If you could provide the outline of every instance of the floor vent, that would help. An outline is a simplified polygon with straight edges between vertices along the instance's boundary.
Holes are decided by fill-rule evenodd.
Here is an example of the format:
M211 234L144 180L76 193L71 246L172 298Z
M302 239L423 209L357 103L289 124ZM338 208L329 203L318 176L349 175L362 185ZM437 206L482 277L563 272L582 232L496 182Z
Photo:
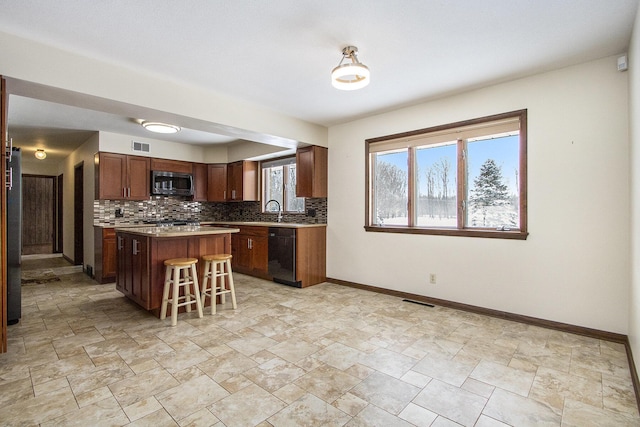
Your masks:
M434 305L427 303L416 301L415 300L403 299L404 302L408 302L412 303L429 307L435 307Z
M149 153L150 152L149 143L140 142L134 141L132 141L132 149L133 151Z

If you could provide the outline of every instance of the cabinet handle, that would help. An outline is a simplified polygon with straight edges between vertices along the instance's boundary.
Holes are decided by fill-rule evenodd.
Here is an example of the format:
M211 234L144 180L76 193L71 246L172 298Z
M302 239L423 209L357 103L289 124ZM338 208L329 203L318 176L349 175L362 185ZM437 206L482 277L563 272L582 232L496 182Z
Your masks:
M133 255L137 255L139 253L138 246L139 242L138 241L134 239L133 242Z
M252 239L249 238L248 241L248 249L252 249Z
M123 248L122 244L123 238L119 236L118 237L118 244L117 248L118 250L122 250Z
M236 190L232 190L232 199L235 200L236 196Z
M226 192L227 193L226 189L225 191L224 189L223 195L223 199L225 199L226 201L227 196Z
M127 196L129 199L131 196L131 188L129 187L127 191L128 191Z

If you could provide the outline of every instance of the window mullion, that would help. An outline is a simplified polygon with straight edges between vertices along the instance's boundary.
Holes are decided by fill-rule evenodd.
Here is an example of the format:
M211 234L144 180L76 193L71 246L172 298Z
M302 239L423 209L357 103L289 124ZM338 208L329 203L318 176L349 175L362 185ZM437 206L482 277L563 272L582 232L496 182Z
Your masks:
M408 199L407 203L408 217L408 223L409 227L415 227L417 223L416 214L417 185L417 181L415 147L410 147L408 150L407 162L408 160L408 186L407 191Z
M287 193L286 189L289 184L289 167L288 165L284 165L283 170L283 176L282 197L282 204L281 211L284 212L288 210L287 208L288 206Z
M457 142L457 204L458 208L457 223L457 228L462 229L465 227L466 213L468 209L468 203L466 195L467 168L466 149L466 141L459 139Z

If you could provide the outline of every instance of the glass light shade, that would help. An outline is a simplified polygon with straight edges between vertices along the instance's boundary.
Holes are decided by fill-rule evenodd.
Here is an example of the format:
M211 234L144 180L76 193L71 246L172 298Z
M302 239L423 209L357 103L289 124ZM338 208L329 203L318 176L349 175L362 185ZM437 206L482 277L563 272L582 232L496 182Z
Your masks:
M347 63L349 64L340 65L334 68L331 74L332 80L332 85L336 88L342 90L354 90L362 88L368 85L370 81L370 72L367 66L360 63Z
M142 121L142 125L146 130L157 133L162 133L167 134L176 133L182 129L178 126L157 122L152 122Z
M46 158L47 156L46 152L42 149L37 149L34 155L37 159L42 160Z

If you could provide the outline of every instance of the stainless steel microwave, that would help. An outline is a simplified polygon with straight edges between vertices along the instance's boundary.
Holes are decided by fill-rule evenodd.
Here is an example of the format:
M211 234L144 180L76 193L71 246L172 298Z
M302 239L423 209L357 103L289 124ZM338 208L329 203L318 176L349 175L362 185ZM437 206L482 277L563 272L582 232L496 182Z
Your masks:
M151 193L154 195L165 195L188 196L193 196L193 178L192 174L158 171L151 171Z

